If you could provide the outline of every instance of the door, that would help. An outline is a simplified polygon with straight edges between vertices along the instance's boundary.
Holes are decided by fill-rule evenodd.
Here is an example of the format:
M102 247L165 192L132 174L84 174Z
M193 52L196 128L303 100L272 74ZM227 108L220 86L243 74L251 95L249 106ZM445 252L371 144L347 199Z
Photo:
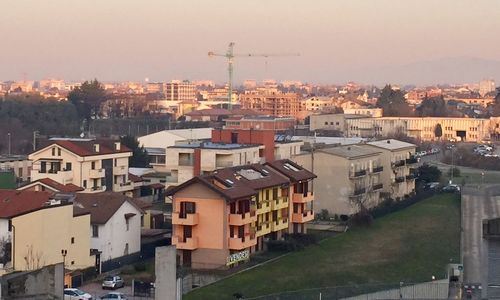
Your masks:
M184 241L184 243L187 238L191 238L192 236L192 227L190 226L184 225L186 226L183 226Z
M105 171L105 181L106 191L112 191L113 189L113 159L103 159L102 162L102 167Z

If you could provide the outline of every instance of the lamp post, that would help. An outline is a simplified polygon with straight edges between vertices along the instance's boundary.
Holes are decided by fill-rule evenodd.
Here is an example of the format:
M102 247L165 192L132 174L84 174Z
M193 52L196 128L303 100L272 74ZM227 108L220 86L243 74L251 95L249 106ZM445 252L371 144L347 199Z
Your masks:
M8 155L11 155L11 134L10 132L6 135L8 135Z

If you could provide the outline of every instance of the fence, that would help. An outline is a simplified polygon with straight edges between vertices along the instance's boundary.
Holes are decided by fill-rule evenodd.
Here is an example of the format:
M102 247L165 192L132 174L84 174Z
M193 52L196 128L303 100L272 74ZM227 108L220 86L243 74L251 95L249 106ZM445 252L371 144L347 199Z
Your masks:
M242 299L249 300L316 300L320 299L325 300L341 299L346 300L367 300L390 299L448 299L449 285L448 280L441 280L439 281L417 284L405 284L401 285L401 283L372 285L363 285L343 286L319 288L284 292L250 298L245 298L244 294Z

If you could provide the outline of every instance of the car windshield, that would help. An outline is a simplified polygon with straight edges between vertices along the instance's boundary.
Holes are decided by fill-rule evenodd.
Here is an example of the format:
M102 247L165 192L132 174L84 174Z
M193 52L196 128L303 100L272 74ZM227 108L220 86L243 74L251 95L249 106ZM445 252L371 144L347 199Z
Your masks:
M104 281L113 281L113 277L109 276L107 277L105 277Z
M83 295L86 293L80 290L76 289L75 289L74 292L78 295Z

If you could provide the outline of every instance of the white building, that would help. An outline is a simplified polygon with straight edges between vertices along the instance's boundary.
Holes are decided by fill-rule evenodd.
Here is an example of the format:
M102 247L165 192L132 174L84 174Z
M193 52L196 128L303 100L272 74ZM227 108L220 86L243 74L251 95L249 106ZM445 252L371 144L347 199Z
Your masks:
M141 248L141 221L143 212L135 202L130 198L118 193L100 193L98 194L78 194L74 205L83 211L89 211L91 215L91 248L94 252L98 251L101 262L139 252Z

